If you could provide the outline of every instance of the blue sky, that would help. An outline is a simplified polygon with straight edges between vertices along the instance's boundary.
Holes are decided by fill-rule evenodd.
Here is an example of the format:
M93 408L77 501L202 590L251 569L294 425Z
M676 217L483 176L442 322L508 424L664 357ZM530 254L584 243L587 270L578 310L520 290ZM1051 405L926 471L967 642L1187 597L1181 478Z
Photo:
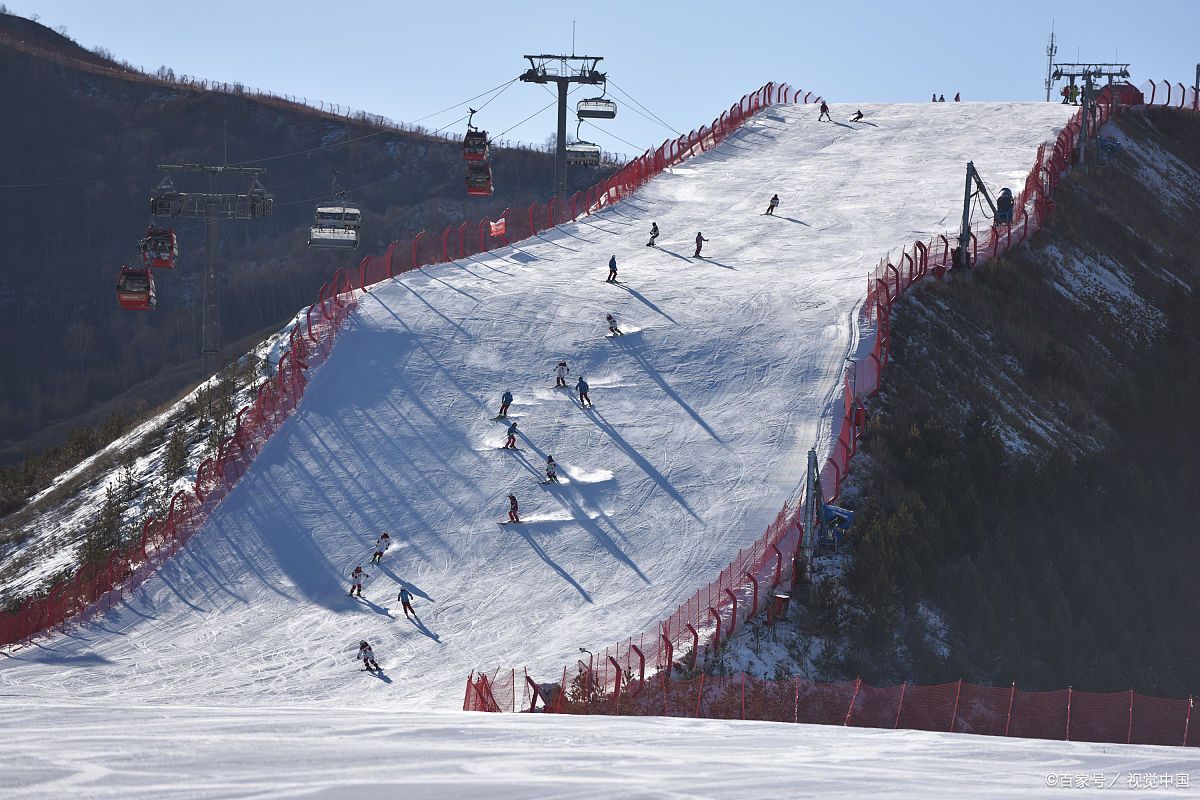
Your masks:
M847 0L819 3L645 2L563 3L543 2L455 3L360 1L150 3L127 0L3 0L10 11L59 28L86 47L103 46L120 58L153 71L162 64L184 73L344 104L409 122L506 82L525 69L522 53L570 51L572 20L576 20L576 52L605 56L602 66L618 86L683 133L708 121L744 93L772 79L820 92L835 103L927 101L931 92L962 93L965 100L1043 100L1047 40L1053 21L1059 40L1059 60L1129 61L1137 84L1147 78L1192 82L1200 55L1200 0L1071 3L1018 1L968 4L926 1L874 3ZM583 131L583 137L618 152L656 146L672 131L634 112L626 101L617 119ZM552 99L540 86L516 83L490 105L478 121L495 134L516 124ZM555 129L551 110L509 131L507 138L541 142ZM432 127L453 123L463 112L455 110L425 121Z

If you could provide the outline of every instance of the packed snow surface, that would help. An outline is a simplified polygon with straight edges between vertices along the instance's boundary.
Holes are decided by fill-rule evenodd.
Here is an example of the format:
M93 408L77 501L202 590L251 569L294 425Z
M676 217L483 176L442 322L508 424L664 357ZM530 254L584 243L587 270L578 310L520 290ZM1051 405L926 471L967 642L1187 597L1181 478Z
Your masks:
M0 785L6 796L32 800L83 798L123 800L254 800L377 798L540 800L636 798L739 800L763 798L994 798L1058 797L1086 789L1114 789L1126 797L1195 797L1200 775L1194 751L1178 748L1106 745L996 738L972 735L708 720L412 712L357 708L252 708L191 706L112 708L84 705L47 706L0 699Z
M548 681L576 656L648 628L719 573L739 549L757 539L800 480L808 447L827 449L831 403L845 356L857 347L854 319L867 275L881 254L954 225L968 158L993 187L1021 187L1040 143L1052 138L1073 110L1055 103L862 106L867 122L817 121L816 107L769 108L718 147L653 180L628 201L509 249L401 276L363 297L328 362L316 372L300 408L262 452L247 475L188 546L117 608L78 628L0 659L0 691L49 702L283 705L300 702L450 710L460 703L468 671L514 665ZM594 409L582 409L569 390L554 388L553 368L562 359L589 382ZM520 450L503 451L505 424L493 420L503 390L512 390ZM369 639L390 680L359 672L353 659L359 639ZM359 563L370 573L363 601L348 596L348 573ZM395 543L380 565L368 564L375 538L387 530ZM407 621L395 596L402 585L413 590L419 620ZM539 485L547 453L560 463L561 486ZM517 494L524 524L503 526L509 491ZM607 339L607 312L616 314L627 335ZM606 285L607 262L616 254L621 284ZM783 199L775 217L763 215L773 191ZM663 231L656 248L646 246L651 221ZM702 259L692 257L697 231L707 238Z

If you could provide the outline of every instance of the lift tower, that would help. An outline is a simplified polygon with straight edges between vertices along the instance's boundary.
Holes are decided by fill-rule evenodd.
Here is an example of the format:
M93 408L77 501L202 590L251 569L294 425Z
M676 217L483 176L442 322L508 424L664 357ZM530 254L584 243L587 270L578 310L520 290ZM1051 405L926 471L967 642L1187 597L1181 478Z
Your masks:
M220 310L216 252L218 239L218 226L221 219L248 220L269 216L273 211L274 196L264 190L260 180L266 169L228 166L207 166L198 164L158 165L164 176L151 196L151 215L160 218L186 217L207 219L207 237L202 314L202 367L206 377L215 373L219 367L218 359L221 346ZM210 192L178 192L172 179L172 173L207 173L210 177ZM217 176L223 174L249 175L250 184L244 192L224 193L214 191Z
M1076 162L1082 164L1087 141L1090 134L1089 127L1093 124L1095 111L1094 106L1098 79L1105 78L1110 86L1115 78L1125 80L1130 76L1128 63L1056 63L1052 76L1053 80L1070 79L1073 85L1075 78L1083 78L1081 126Z
M603 56L523 55L530 63L530 68L519 77L524 82L543 84L557 83L558 114L557 121L557 139L555 159L554 194L560 198L566 196L566 126L567 96L570 83L598 85L606 82L606 75L596 70Z

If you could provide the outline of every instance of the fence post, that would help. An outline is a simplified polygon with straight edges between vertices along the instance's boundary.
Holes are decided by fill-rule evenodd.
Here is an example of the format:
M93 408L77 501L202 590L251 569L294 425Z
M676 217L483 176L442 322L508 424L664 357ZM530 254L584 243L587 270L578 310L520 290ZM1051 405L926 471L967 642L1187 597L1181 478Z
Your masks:
M854 691L844 719L843 725L848 727L851 724L852 714L858 693L862 683L861 678L856 677L855 682Z
M639 669L639 693L644 684L645 677L645 658L640 648L630 642L629 649L636 654L639 659L640 664Z
M956 689L956 694L952 717L948 731L953 732L956 723L957 715L961 693L962 680L961 677L958 681Z
M1012 688L1010 694L1010 702L1008 708L1004 737L1008 737L1010 727L1013 704L1015 697L1015 680L1012 684Z
M1070 741L1071 704L1072 692L1072 687L1068 686L1067 692L1066 709L1066 718L1065 741Z
M688 623L685 627L692 633L693 639L693 649L692 649L690 669L694 670L696 666L696 662L698 653L698 632L692 624Z
M745 711L745 673L743 670L740 674L741 678L741 718L744 722L746 718Z
M721 640L721 619L719 614L713 606L709 606L708 609L709 614L716 620L716 633L713 645L714 649L719 648Z
M1134 698L1134 693L1132 687L1129 692L1129 714L1126 744L1130 744L1132 735L1133 710Z
M449 256L448 246L449 236L452 228L449 224L444 230L442 236L442 258L443 262L448 262L451 260Z
M737 622L737 598L729 587L724 590L724 592L730 599L732 604L732 612L730 625L726 635L728 636L732 636L736 628Z
M1194 701L1193 696L1189 694L1188 701L1188 707L1187 714L1185 718L1184 737L1183 736L1182 746L1186 746L1187 744L1189 733L1191 711L1194 706Z
M794 677L794 705L793 724L798 723L798 708L799 686L800 678L798 675Z
M614 657L610 655L607 660L614 666L616 675L614 681L614 694L613 698L616 715L619 716L619 707L621 691L621 686L622 672L619 664Z
M907 681L903 682L898 706L893 727L893 729L897 729L900 715L902 710L904 699L906 693Z
M771 549L776 553L776 565L774 578L772 584L772 589L778 586L781 579L782 560L782 554L776 543L772 544Z
M748 615L748 619L756 615L758 608L758 582L755 576L748 571L743 574L751 581L753 587L752 602L752 608Z
M419 266L418 261L418 246L421 239L426 235L426 231L422 230L413 239L411 247L411 265L412 269L416 269Z
M695 711L694 718L700 718L700 710L703 698L704 692L705 673L702 672L700 678L700 686L697 695L696 707Z

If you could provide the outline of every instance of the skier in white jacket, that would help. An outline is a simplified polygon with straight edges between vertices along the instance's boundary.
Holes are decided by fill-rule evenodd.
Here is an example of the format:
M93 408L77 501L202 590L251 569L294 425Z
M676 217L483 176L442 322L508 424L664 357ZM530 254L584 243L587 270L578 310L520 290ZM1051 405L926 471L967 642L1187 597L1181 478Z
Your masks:
M566 377L570 371L569 367L565 361L560 361L555 369L556 381L556 387L567 387Z
M351 574L352 584L350 592L350 596L355 596L362 597L362 584L369 575L363 571L362 566L357 566Z
M368 642L364 640L360 644L356 659L362 661L367 671L378 670L381 669L374 658L373 651Z
M375 551L372 558L372 563L379 563L384 555L390 547L391 543L391 538L387 532L383 532L377 541Z

